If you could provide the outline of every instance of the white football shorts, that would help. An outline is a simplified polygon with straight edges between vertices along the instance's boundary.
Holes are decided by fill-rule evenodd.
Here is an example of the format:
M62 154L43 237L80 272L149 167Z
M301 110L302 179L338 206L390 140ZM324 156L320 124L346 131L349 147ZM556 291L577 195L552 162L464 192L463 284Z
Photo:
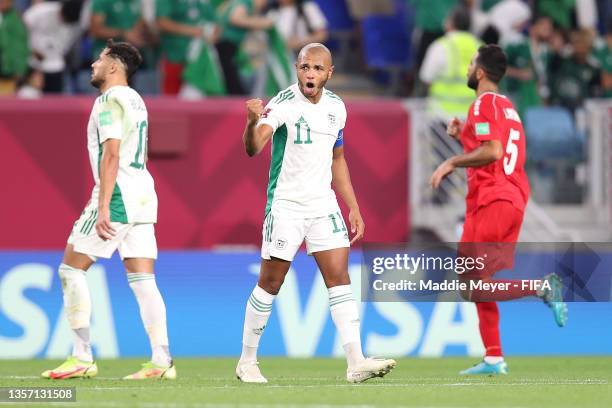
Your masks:
M72 231L68 239L67 243L73 245L75 252L81 253L89 256L94 260L99 257L104 258L110 258L117 249L122 259L131 258L142 258L157 259L157 247L155 235L154 224L150 223L138 223L126 224L115 222L110 223L117 233L112 239L105 241L98 236L95 229L95 225L97 218L97 205L89 205L82 213L78 220L74 224Z
M271 212L265 217L262 233L262 240L261 257L268 260L272 257L279 258L291 262L300 247L305 240L308 254L339 248L350 247L348 230L339 210L336 212L323 217L309 218L295 218L280 216L273 216Z

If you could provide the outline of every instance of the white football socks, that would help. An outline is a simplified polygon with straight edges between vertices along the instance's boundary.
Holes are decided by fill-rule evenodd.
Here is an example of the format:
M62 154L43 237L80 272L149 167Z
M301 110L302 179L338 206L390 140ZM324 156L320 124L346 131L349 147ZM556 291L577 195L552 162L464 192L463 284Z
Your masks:
M328 289L330 309L333 321L340 336L341 341L346 354L347 362L349 369L360 363L365 359L362 352L360 336L360 321L358 307L352 293L350 285L342 285L333 287Z
M73 337L74 341L72 355L82 361L93 361L90 342L90 338L91 300L90 294L86 278L85 271L77 269L63 263L59 267L59 274L63 291L64 309L71 328L73 332Z
M242 353L240 358L240 362L249 362L256 361L257 357L257 351L259 343L272 309L273 302L276 296L268 293L263 289L256 285L249 298L246 307L243 334L243 344Z
M497 364L503 362L504 360L503 356L486 356L485 355L484 360L487 364Z
M146 331L149 337L152 351L152 362L157 365L162 366L169 366L171 362L171 357L169 351L166 318L166 308L162 297L156 284L154 273L128 273L127 276L129 284L133 291L139 306L141 317Z

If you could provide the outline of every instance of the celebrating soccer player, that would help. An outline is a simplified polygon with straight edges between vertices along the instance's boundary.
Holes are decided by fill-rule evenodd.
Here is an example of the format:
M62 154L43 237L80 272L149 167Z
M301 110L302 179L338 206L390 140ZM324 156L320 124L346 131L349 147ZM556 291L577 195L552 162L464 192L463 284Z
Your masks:
M123 379L176 378L176 371L169 353L165 304L155 282L154 261L158 256L153 224L157 222L157 199L153 179L146 166L148 117L145 105L139 94L128 86L128 80L143 61L137 49L128 43L109 41L92 66L91 84L100 90L101 95L95 101L87 128L87 145L95 185L89 202L72 229L59 270L64 297L65 312L74 336L73 354L57 368L43 372L42 377L57 379L95 376L99 370L93 359L90 342L91 299L85 273L99 257L108 258L118 249L127 273L127 279L137 299L142 320L149 337L152 350L152 360L144 364L140 370Z
M272 310L272 304L279 291L293 259L301 244L305 239L308 253L313 255L322 274L329 293L329 301L332 318L340 336L347 358L347 381L362 382L376 376L382 377L396 365L394 360L366 358L362 354L358 306L351 291L348 270L348 257L350 244L362 238L365 228L353 189L343 151L343 131L347 115L343 101L324 86L333 74L332 55L323 44L313 43L304 47L299 54L296 63L298 83L282 91L264 108L261 99L247 101L247 124L243 136L246 152L250 157L260 153L268 142L272 139L272 155L267 193L259 280L247 302L244 325L242 353L236 369L236 376L245 383L266 383L257 363L257 351L260 339ZM354 235L351 242L332 187L332 183L349 208L349 220L351 231Z
M449 158L438 167L431 177L431 185L436 189L445 177L459 167L467 167L468 183L468 193L466 199L466 214L459 251L481 251L485 249L497 249L497 259L488 261L487 267L480 271L473 270L460 276L465 280L489 280L496 271L511 263L504 259L513 249L518 238L530 189L524 167L526 155L525 136L521 120L509 99L498 93L498 84L504 75L507 67L507 59L501 48L496 45L481 46L469 66L467 86L476 91L477 98L470 107L466 124L455 118L449 122L447 133L461 142L464 148L464 154ZM499 313L496 301L515 299L527 296L539 296L552 309L555 320L560 327L564 326L567 318L567 307L562 300L561 283L557 275L551 274L545 278L547 284L540 289L511 284L508 291L472 290L462 295L466 298L475 302L479 318L480 333L486 350L484 360L461 374L507 374L508 368L503 358L499 330ZM479 246L470 243L491 243Z

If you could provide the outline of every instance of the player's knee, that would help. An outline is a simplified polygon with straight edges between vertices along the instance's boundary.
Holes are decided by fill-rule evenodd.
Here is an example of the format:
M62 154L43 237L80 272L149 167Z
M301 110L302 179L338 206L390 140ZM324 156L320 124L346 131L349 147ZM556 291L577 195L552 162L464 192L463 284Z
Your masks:
M350 285L350 278L346 270L342 270L334 273L326 273L324 277L325 283L328 288L345 285Z
M284 277L275 277L271 276L265 277L261 276L258 282L258 286L265 290L268 293L272 295L277 295L284 281Z

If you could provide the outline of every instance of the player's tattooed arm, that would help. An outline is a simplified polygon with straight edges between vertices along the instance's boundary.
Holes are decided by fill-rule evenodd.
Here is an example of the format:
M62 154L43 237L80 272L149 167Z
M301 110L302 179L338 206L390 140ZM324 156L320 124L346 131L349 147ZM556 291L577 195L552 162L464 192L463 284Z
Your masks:
M435 170L430 179L430 185L434 188L438 188L444 178L454 171L457 167L479 167L487 165L502 158L503 154L502 143L498 140L483 141L479 147L468 153L451 157L445 161Z
M246 153L251 157L261 152L269 140L272 138L273 130L271 126L264 124L257 126L259 119L264 111L263 102L259 99L253 99L246 102L247 110L247 123L243 135L243 141Z
M100 187L98 205L98 215L95 227L98 235L104 240L112 239L116 232L111 225L110 212L110 203L113 191L115 187L119 166L119 151L121 140L117 139L107 139L102 145L103 152L100 162Z
M351 240L351 244L364 237L365 225L360 212L358 204L351 181L348 166L344 157L343 146L341 146L333 149L332 174L332 182L336 190L349 209L349 220L351 231L354 235Z

